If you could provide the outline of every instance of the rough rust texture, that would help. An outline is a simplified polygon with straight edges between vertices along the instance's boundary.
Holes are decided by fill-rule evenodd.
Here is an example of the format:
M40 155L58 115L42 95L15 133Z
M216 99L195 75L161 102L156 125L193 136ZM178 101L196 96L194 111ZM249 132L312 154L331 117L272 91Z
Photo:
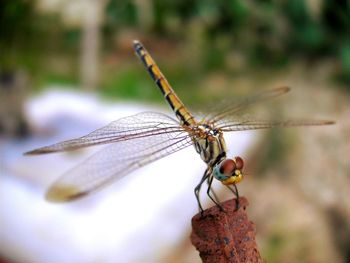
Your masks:
M220 263L233 262L237 263L254 262L264 262L261 258L255 240L255 228L253 223L248 220L246 209L248 202L246 198L242 197L239 199L240 207L237 211L234 211L236 206L236 200L234 199L229 200L221 204L225 211L226 212L221 211L217 206L212 207L204 211L203 216L199 213L192 218L192 225L191 242L199 252L201 258L204 263Z

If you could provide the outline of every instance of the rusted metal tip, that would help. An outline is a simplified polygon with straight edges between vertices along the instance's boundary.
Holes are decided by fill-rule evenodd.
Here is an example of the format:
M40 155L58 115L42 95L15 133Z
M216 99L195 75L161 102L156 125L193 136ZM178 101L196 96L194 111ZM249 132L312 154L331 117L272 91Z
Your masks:
M246 198L242 197L239 200L240 207L236 209L237 199L232 199L222 203L221 206L225 211L220 210L220 208L216 206L210 208L196 215L192 219L192 226L191 241L198 251L203 262L216 262L220 263L233 262L265 262L261 259L255 239L255 226L248 218L246 211L246 207L248 206L248 202Z

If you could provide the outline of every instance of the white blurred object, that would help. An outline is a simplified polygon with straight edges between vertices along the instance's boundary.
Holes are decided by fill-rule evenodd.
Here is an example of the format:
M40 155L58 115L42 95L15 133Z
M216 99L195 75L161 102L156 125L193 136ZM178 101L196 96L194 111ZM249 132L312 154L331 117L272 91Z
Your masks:
M197 213L197 206L193 191L205 169L205 165L192 147L187 148L144 167L99 192L72 203L52 204L44 200L43 195L49 184L67 169L78 162L82 157L70 154L55 154L33 157L23 157L22 152L75 136L83 135L116 119L143 111L163 111L156 108L122 103L106 104L93 95L88 95L76 92L51 90L29 101L26 109L30 123L40 129L48 129L47 125L51 125L58 134L53 134L48 138L36 138L26 142L10 142L0 149L1 161L0 210L0 254L17 262L160 262L170 249L183 240L191 225L191 217ZM228 149L240 150L234 154L230 151L228 156L239 155L252 142L252 132L245 132L226 137ZM23 174L31 174L28 178L39 177L40 185L23 180ZM88 153L95 151L93 147ZM203 193L203 201L207 199ZM174 114L168 110L168 115Z

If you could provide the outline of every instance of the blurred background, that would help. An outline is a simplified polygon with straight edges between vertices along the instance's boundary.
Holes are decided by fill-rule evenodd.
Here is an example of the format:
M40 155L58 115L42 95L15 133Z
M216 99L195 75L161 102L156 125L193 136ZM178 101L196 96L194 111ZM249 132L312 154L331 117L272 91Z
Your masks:
M22 153L31 149L85 134L121 117L147 110L171 113L157 88L133 53L131 40L139 38L150 52L177 93L191 109L205 109L227 97L242 96L283 85L292 86L292 92L263 108L274 119L301 118L328 119L337 121L336 125L330 126L227 134L229 154L242 156L246 161L246 178L239 186L240 191L249 201L248 214L256 226L258 246L266 262L350 262L350 164L348 160L350 125L350 2L346 0L215 0L181 0L177 1L109 0L4 0L0 5L0 262L200 262L198 252L190 245L191 218L197 211L193 190L206 167L191 147L141 169L110 187L76 202L57 205L44 200L44 192L55 179L98 149L36 157L23 157ZM233 197L216 183L216 190L223 200ZM203 194L207 208L212 205Z

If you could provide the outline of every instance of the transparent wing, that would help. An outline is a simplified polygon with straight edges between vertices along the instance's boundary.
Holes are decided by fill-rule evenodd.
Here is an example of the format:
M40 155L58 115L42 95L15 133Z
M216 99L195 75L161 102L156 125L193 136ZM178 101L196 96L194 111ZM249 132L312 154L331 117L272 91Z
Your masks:
M334 124L334 121L322 120L290 120L282 121L260 120L246 119L242 120L239 119L235 120L224 120L220 122L217 126L219 128L223 131L242 131L247 130L266 129L276 127L285 127L306 126L310 126L327 125Z
M57 180L48 191L46 197L49 201L60 202L72 200L81 197L110 183L121 178L132 171L145 165L191 145L192 141L187 132L181 131L177 131L169 133L163 133L155 134L151 137L138 137L131 140L123 141L107 146L95 154L79 165L69 171Z
M260 102L264 102L265 101L285 94L290 91L290 87L281 87L273 89L267 90L245 98L231 98L224 101L214 109L211 110L210 113L205 116L205 119L209 120L214 124L225 118L238 112L248 108L248 107Z
M73 150L94 145L110 143L158 135L174 132L183 131L183 129L176 120L164 114L156 112L143 112L138 114L120 119L111 123L106 126L94 131L87 135L82 137L65 141L33 150L24 154L42 154Z

